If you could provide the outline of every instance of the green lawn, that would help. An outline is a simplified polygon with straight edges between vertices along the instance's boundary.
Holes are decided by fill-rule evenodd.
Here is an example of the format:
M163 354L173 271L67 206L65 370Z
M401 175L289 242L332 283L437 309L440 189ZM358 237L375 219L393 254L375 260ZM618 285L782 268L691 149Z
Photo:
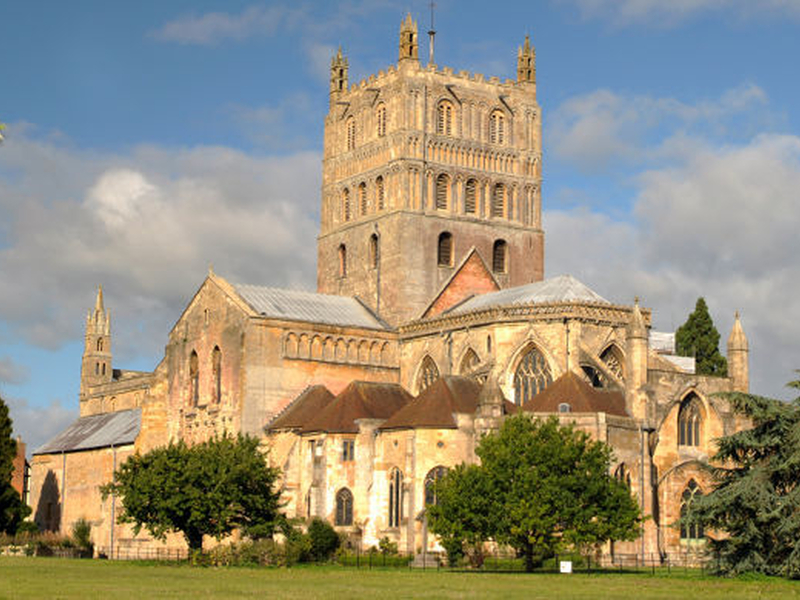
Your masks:
M635 600L646 598L700 598L707 599L760 598L800 598L800 583L775 579L755 580L731 580L703 577L697 573L621 574L595 574L587 575L466 573L404 570L357 570L353 568L304 566L289 569L205 568L94 560L0 557L0 598L189 598L193 599L243 597L308 599L317 598L410 598L617 598Z

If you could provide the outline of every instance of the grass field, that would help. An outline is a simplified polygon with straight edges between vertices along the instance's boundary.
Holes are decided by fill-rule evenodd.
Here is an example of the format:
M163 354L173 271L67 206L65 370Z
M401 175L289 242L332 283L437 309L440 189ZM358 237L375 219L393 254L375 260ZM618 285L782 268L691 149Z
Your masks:
M282 598L420 598L623 598L630 600L657 598L696 598L709 599L760 598L800 598L800 583L775 579L749 580L703 577L696 573L619 574L613 573L587 575L471 573L399 570L361 570L331 566L302 566L289 569L207 568L93 560L0 557L0 598L46 598L51 599L92 598Z

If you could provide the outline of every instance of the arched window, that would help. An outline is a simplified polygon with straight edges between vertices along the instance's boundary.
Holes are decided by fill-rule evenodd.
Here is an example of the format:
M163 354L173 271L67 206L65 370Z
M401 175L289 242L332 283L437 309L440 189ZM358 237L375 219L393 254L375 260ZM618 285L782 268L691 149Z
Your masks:
M341 244L338 249L339 259L339 277L347 277L347 255L346 246L343 244Z
M354 117L350 116L346 122L346 147L348 151L355 149L355 142L356 130Z
M505 116L501 110L494 110L490 116L489 129L489 139L490 143L503 145L505 142Z
M459 371L461 375L466 375L470 373L480 364L480 360L478 356L475 351L470 347L462 359Z
M504 185L499 183L493 187L491 205L491 217L504 217L506 213L506 189Z
M446 210L449 204L450 178L445 174L439 174L436 179L435 192L436 208L440 210Z
M351 216L350 209L349 189L345 188L342 193L342 204L341 213L343 221L349 221Z
M104 347L103 340L104 339L100 338L97 340L96 349L98 351L103 351Z
M430 470L427 474L424 481L425 505L433 505L438 504L438 500L435 487L435 484L447 474L448 470L445 466L437 466Z
M437 253L437 264L440 266L452 266L453 254L453 240L452 235L448 232L444 232L439 235Z
M312 493L310 487L305 497L306 505L306 515L307 519L310 519L312 515ZM313 445L313 440L312 443Z
M697 484L694 480L690 480L681 497L680 512L681 519L684 519L688 513L689 507L696 498L702 497L702 492ZM704 539L704 529L702 525L698 523L687 524L681 521L680 532L680 537L681 541L695 541Z
M624 361L619 350L616 346L611 345L603 351L600 357L601 360L611 372L619 379L623 379L624 377L623 365Z
M559 403L558 408L558 412L561 413L570 413L571 411L571 405L568 403Z
M216 345L212 353L213 390L213 401L217 404L221 402L222 394L222 354L219 347Z
M423 360L419 373L417 384L417 390L419 394L439 378L439 370L436 364L430 356L426 356Z
M452 130L453 114L454 110L451 102L445 100L440 102L437 107L436 133L443 135L452 135Z
M623 483L630 489L631 487L631 477L630 472L624 462L620 464L615 471L614 476L617 480Z
M379 255L380 248L379 247L379 238L377 234L373 233L370 238L369 251L370 266L374 269L378 267L379 261L380 256Z
M101 370L101 374L104 375L106 374L106 363L102 363Z
M465 208L464 206L465 213L471 214L475 214L477 203L476 199L477 195L477 182L473 179L468 179L465 185Z
M363 181L358 187L358 201L360 209L360 214L363 216L367 214L368 210L367 192L366 185Z
M353 496L351 490L344 488L337 492L336 497L336 503L335 526L352 526L353 522Z
M493 245L492 264L492 268L495 273L503 274L507 272L507 243L503 240L496 240Z
M700 441L701 419L700 402L696 395L692 393L684 399L680 406L678 418L678 429L679 445L688 446L700 446Z
M100 373L100 363L98 362L96 362L95 367L95 375L99 375Z
M402 517L403 483L403 473L396 467L390 472L389 487L389 527L400 527Z
M549 366L541 352L536 347L532 346L525 353L516 369L514 380L515 390L515 401L518 405L522 405L527 402L537 394L548 386L552 382L552 378Z
M192 351L189 362L190 384L190 398L192 405L197 406L199 402L199 363L196 351Z
M383 137L386 133L386 108L384 104L380 104L376 111L376 132L378 137Z
M383 210L385 207L385 193L384 180L382 176L378 176L376 179L375 184L376 205L378 210Z

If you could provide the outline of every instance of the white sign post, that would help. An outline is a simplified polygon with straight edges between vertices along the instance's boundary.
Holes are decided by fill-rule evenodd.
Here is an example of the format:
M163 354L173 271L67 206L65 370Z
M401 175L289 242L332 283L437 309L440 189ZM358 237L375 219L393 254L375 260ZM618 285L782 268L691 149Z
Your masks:
M572 572L572 561L560 561L560 573L565 574L571 574Z

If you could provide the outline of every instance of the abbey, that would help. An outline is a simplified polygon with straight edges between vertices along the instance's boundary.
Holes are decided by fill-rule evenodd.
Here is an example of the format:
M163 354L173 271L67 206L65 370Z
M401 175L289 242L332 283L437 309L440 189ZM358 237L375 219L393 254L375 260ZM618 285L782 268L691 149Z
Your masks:
M365 549L387 536L408 553L441 550L426 526L425 506L436 501L430 484L456 464L475 461L475 443L511 413L554 414L614 447L614 475L626 482L647 517L639 541L609 545L605 551L667 555L696 549L704 543L701 530L672 526L688 504L710 484L698 463L713 454L713 439L746 426L716 392L748 391L748 346L738 315L728 341L728 378L697 375L693 359L674 355L674 334L652 332L650 309L611 301L567 274L544 279L544 234L541 221L541 111L536 98L535 51L527 37L518 52L515 81L420 64L417 24L409 16L401 23L398 63L354 85L348 81L348 61L340 50L332 59L329 108L325 126L316 294L232 281L210 271L168 335L164 356L153 372L126 371L113 365L111 321L101 290L87 317L79 402L80 419L33 454L31 499L36 521L42 528L67 531L78 517L90 519L97 548L119 552L163 545L114 522L119 499L101 497L98 489L127 456L181 439L193 443L217 434L242 432L260 437L271 462L280 468L288 515L325 518ZM166 545L181 546L183 540L173 535Z

